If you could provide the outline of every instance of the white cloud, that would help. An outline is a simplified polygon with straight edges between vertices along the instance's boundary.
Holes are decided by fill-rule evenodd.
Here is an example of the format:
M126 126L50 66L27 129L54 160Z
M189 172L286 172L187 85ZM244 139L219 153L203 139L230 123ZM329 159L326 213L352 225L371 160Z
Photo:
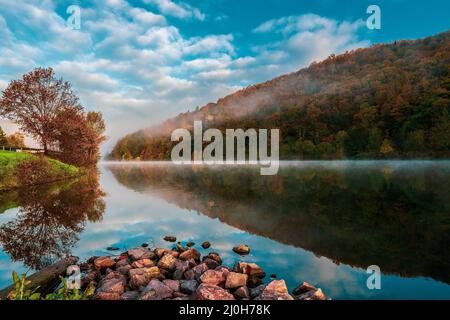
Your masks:
M269 79L286 72L290 72L331 53L366 44L359 41L356 35L360 25L356 22L340 22L318 16L288 17L272 21L255 33L255 37L263 36L261 29L276 36L263 46L255 46L253 54L238 56L239 48L234 47L234 34L212 34L201 36L188 37L162 15L143 8L135 7L123 0L96 1L92 0L84 2L82 10L82 27L80 31L69 30L65 25L65 18L56 14L57 1L45 0L31 0L25 3L0 0L0 29L0 88L5 87L7 83L38 66L52 66L60 76L71 82L86 109L103 111L107 124L107 133L111 138L107 150L120 137L127 133L162 121L169 117L215 100L251 84ZM180 2L159 1L161 13L172 5L179 6L185 11L175 10L179 16L195 18L195 9ZM18 21L17 16L24 17Z
M194 18L203 21L207 17L200 10L189 5L183 2L176 3L171 0L144 0L144 2L155 5L159 10L163 14L176 17L182 19L190 18Z

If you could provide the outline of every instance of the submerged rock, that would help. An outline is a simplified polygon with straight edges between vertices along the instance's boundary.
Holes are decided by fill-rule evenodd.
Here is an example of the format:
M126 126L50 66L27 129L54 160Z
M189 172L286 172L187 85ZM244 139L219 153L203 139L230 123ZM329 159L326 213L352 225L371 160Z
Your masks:
M240 255L248 255L250 252L250 247L246 245L240 245L235 247L234 246L233 251L236 253Z
M173 236L165 236L164 239L165 241L170 242L176 242L177 238Z
M201 245L203 249L207 249L211 247L211 243L207 241L206 241L201 244Z

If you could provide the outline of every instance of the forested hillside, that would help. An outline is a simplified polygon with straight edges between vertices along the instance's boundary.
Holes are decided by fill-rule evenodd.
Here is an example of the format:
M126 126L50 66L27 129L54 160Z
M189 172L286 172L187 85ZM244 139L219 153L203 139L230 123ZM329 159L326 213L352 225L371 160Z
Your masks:
M378 158L450 158L450 31L429 38L412 41L398 41L391 44L377 45L367 49L360 49L337 56L332 55L323 62L311 64L308 68L242 90L192 112L183 113L154 128L142 130L124 137L116 145L111 154L112 159L129 160L133 159L148 160L169 159L173 144L170 140L171 130L182 127L192 130L194 120L203 120L204 129L211 127L222 129L229 128L279 128L281 133L280 155L282 159L337 159Z

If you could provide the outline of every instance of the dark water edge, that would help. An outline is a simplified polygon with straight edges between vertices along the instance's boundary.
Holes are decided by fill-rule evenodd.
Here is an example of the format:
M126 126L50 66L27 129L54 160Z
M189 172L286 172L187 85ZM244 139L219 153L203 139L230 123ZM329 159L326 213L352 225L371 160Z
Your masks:
M286 280L291 288L302 281L309 281L321 288L334 299L364 299L381 298L394 299L437 298L450 299L450 197L447 190L450 173L450 162L446 161L310 161L306 162L284 162L278 176L260 177L258 167L232 167L225 170L221 167L186 166L180 167L165 163L106 163L101 166L101 177L90 177L73 184L42 190L29 190L16 195L20 209L12 209L11 198L0 197L0 236L0 242L3 250L0 254L0 285L8 282L11 269L39 268L60 256L70 253L83 257L105 253L105 248L112 245L125 249L147 242L160 246L169 246L161 238L171 233L182 240L200 243L207 240L213 242L212 250L220 252L228 265L240 258L230 250L235 244L246 243L252 247L252 255L242 260L258 262L269 274L273 273ZM381 291L367 290L365 267L378 264L383 272Z

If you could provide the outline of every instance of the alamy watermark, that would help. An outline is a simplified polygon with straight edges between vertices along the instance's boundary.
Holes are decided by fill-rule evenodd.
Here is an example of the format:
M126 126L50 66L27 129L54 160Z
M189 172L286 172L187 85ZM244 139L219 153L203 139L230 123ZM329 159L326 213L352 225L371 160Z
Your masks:
M70 15L67 19L66 22L67 27L73 30L80 30L81 28L81 8L76 5L72 5L67 8L66 13Z
M370 14L366 22L367 28L371 30L380 30L381 28L381 8L377 5L370 5L367 9L367 14Z
M366 269L367 274L370 274L366 282L367 288L370 290L381 290L381 271L379 266L375 265L371 265Z
M171 153L172 162L176 164L252 164L262 165L260 171L261 175L277 175L279 168L279 144L280 134L279 129L270 129L270 138L267 129L230 129L225 129L225 145L223 133L218 129L211 128L203 132L203 126L202 121L194 121L193 144L190 130L184 129L177 129L172 132L171 140L179 143L174 146ZM269 138L270 140L270 156L268 148ZM210 143L203 149L204 142ZM224 156L224 149L227 151Z

